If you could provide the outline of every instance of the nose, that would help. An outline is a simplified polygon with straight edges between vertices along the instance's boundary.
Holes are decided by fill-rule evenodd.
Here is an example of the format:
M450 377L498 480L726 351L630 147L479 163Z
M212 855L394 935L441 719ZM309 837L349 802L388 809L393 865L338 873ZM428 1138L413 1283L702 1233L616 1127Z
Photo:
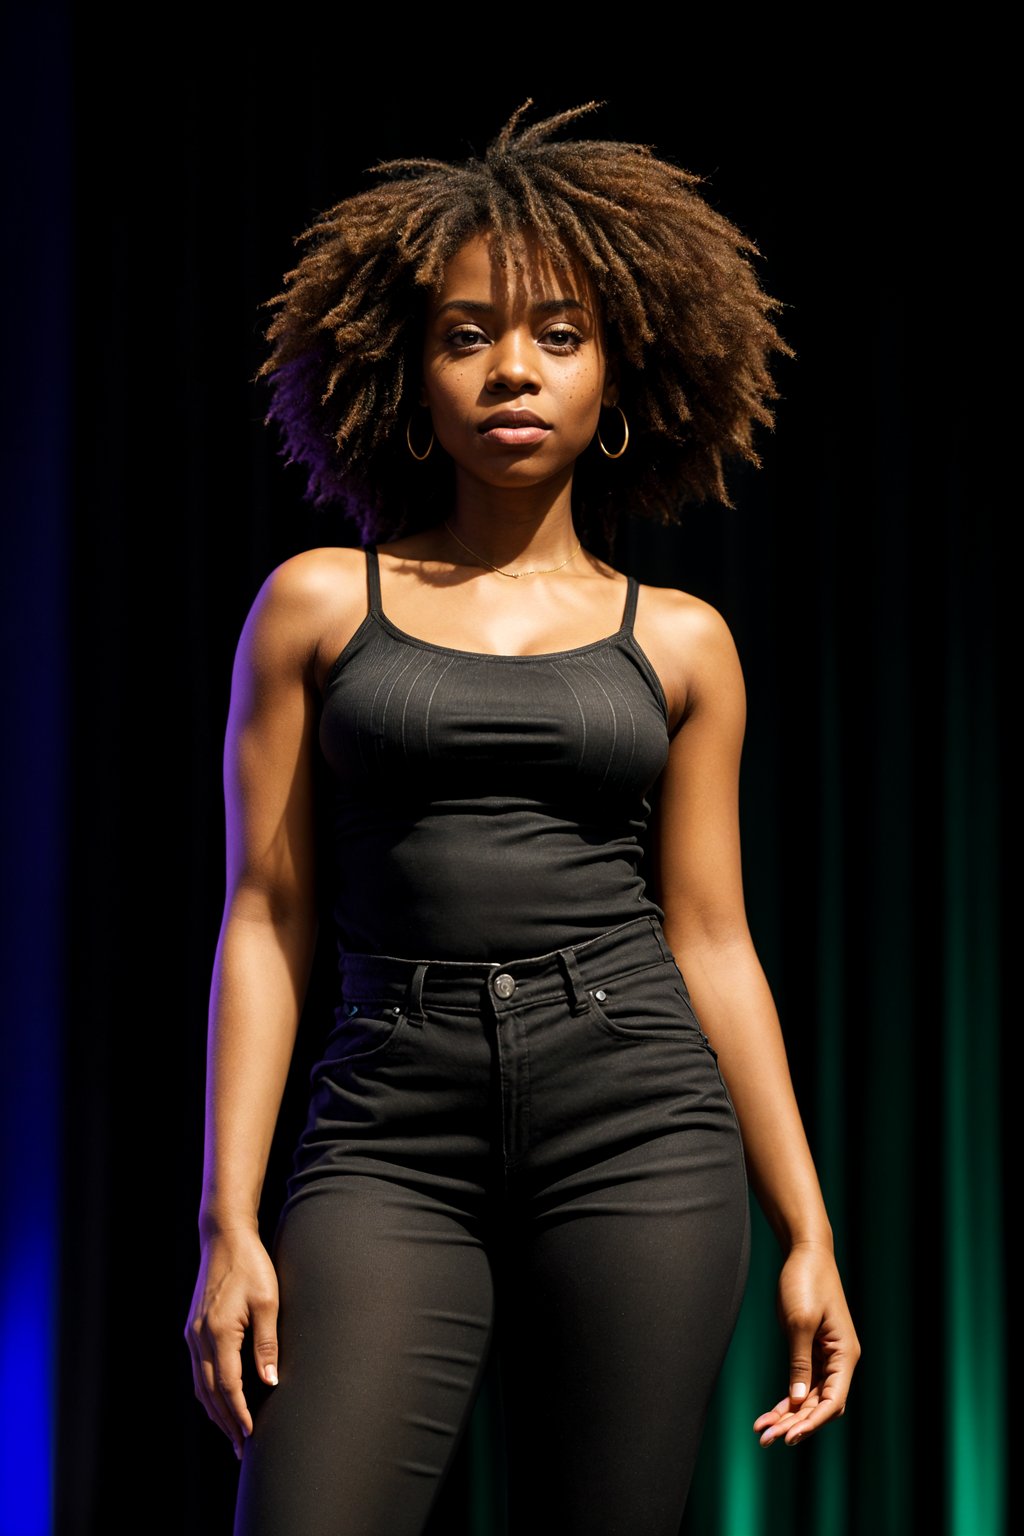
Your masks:
M489 392L537 393L542 386L534 355L533 337L516 330L506 332L493 343L490 354L486 386Z

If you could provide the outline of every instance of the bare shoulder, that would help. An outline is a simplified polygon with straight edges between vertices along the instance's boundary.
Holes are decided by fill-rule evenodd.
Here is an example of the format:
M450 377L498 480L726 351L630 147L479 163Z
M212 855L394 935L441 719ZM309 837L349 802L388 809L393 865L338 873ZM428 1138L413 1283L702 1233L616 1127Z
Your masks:
M714 605L695 595L675 587L641 584L635 626L636 638L660 676L667 699L672 728L691 712L702 697L718 692L742 690L742 677L735 643L727 621Z
M641 584L638 608L642 606L646 619L668 639L678 643L689 640L698 645L721 644L732 641L731 633L725 619L718 609L704 599L676 587Z
M338 546L326 546L303 551L281 562L267 574L251 607L243 629L241 645L254 667L301 669L318 681L321 655L350 624L353 632L366 612L366 559L361 549Z

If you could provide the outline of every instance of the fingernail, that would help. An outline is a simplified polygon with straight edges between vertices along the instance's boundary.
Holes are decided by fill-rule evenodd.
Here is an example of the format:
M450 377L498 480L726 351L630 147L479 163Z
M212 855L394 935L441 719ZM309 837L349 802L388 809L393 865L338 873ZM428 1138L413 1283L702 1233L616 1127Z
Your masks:
M269 1384L276 1386L278 1383L278 1374L275 1365L268 1365L266 1368L266 1378Z
M806 1396L808 1390L806 1384L798 1382L791 1385L790 1396L795 1399L800 1400Z

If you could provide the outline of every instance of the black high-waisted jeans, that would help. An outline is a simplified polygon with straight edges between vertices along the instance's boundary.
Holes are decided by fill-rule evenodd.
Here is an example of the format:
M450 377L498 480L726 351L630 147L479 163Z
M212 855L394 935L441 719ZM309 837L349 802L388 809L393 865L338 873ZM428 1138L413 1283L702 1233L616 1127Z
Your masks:
M343 1005L312 1078L314 1092L272 1251L280 1282L280 1384L261 1400L242 1464L235 1536L415 1536L422 1531L471 1413L493 1339L500 1373L510 1536L677 1536L712 1390L737 1319L749 1264L750 1218L742 1142L732 1103L657 919L644 916L581 944L501 965L347 954L343 963Z

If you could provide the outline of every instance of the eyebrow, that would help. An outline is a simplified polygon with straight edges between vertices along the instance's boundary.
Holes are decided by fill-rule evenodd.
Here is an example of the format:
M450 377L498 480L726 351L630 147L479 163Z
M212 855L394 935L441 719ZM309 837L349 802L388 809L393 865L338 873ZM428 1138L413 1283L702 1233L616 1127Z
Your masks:
M574 308L589 316L590 312L579 300L569 296L560 298L540 301L530 306L533 313L552 313ZM492 303L472 300L452 300L441 305L436 312L438 316L452 309L459 309L475 313L494 313L496 307Z

